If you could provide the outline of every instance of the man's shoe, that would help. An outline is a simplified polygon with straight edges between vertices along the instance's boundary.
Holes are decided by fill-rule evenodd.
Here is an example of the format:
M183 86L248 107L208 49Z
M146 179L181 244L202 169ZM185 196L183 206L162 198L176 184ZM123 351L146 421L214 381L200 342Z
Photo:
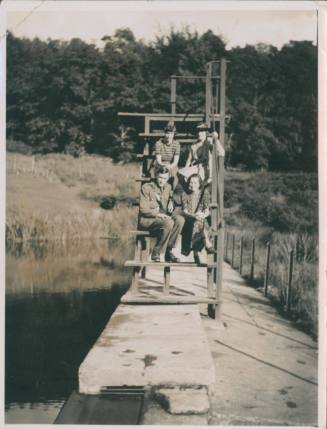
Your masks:
M180 259L175 256L172 251L173 250L167 250L166 253L165 258L166 262L179 263L180 261Z
M155 250L153 250L151 256L151 260L154 262L160 262L160 252L159 252Z

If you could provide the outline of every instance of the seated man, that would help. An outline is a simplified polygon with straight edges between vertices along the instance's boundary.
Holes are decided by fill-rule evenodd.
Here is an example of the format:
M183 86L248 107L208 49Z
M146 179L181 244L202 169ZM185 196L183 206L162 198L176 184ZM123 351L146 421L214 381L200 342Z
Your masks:
M160 262L160 254L166 247L165 260L168 262L179 262L179 259L173 254L173 249L184 224L184 218L178 215L172 214L174 208L171 195L173 190L168 182L169 178L169 171L166 167L162 166L156 170L156 177L154 182L150 182L143 185L141 190L140 205L140 219L139 224L140 228L149 231L151 235L157 238L156 244L152 252L151 259L156 262Z

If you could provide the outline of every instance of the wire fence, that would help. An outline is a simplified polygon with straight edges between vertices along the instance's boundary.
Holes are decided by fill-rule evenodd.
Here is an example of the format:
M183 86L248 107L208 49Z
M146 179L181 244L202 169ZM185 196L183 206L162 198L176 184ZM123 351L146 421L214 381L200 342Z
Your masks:
M317 245L316 238L308 235L292 235L278 236L271 241L265 241L262 237L250 236L245 233L226 232L224 246L224 260L233 268L238 270L241 276L247 279L258 288L262 289L264 295L274 299L282 308L286 312L296 318L307 321L316 333L317 330L318 310L318 270Z

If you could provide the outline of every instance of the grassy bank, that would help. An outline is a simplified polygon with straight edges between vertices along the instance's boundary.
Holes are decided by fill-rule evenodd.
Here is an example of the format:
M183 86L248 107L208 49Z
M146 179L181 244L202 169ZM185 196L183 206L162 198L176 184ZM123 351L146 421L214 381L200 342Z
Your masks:
M45 239L75 239L106 236L116 236L127 232L135 226L136 218L136 209L132 207L132 202L138 194L138 185L134 180L138 175L138 166L133 164L126 166L113 164L110 159L92 156L85 156L81 158L76 158L66 155L29 156L7 153L6 217L6 231L7 239L16 240ZM100 207L100 202L105 197L110 197L116 205L110 210L105 210Z
M292 286L292 312L288 315L300 325L317 335L318 323L318 187L317 174L292 173L260 173L256 174L227 172L225 183L225 214L226 230L230 235L227 258L230 262L232 255L232 236L235 236L234 266L238 268L240 264L240 243L243 236L243 256L242 273L245 277L250 278L250 268L252 243L255 238L254 276L253 283L258 288L263 288L266 265L266 244L270 241L270 269L268 281L268 294L278 305L283 312L286 301L286 293L288 281L290 251L294 250L294 260Z

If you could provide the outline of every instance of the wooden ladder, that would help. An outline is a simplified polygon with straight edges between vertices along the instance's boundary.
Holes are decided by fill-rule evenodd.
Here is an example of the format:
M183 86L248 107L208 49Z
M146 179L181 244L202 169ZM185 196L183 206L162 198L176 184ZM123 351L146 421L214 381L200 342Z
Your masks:
M207 264L177 263L162 262L158 263L149 261L150 249L150 234L146 231L137 230L132 232L135 236L135 252L133 261L126 261L125 266L133 268L132 286L127 298L123 297L121 302L138 303L183 303L191 301L195 303L206 302L214 310L215 318L219 318L221 313L222 271L224 239L223 208L224 157L218 151L218 142L216 137L213 141L212 172L211 220L211 226L214 232L214 246L217 253L213 256L209 254ZM165 134L151 131L151 121L174 122L188 121L195 122L203 121L203 115L198 113L192 114L176 113L176 83L178 78L204 78L206 85L205 119L207 124L211 124L215 130L215 122L219 122L220 143L224 146L226 113L225 112L226 59L220 61L214 61L207 64L206 69L206 76L171 76L171 113L139 113L119 112L119 116L139 116L144 117L144 132L138 135L145 138L142 154L137 155L137 159L141 161L140 176L137 180L141 185L150 180L149 173L149 167L154 158L149 144ZM207 297L174 297L170 295L170 279L171 269L175 267L196 267L207 267ZM139 277L146 279L146 269L151 267L163 268L164 274L164 280L162 288L162 294L155 299L142 296L139 289ZM177 134L178 141L183 144L191 144L196 140L193 136L186 134ZM220 72L219 76L214 75L213 68L219 63ZM219 108L219 113L215 111Z

